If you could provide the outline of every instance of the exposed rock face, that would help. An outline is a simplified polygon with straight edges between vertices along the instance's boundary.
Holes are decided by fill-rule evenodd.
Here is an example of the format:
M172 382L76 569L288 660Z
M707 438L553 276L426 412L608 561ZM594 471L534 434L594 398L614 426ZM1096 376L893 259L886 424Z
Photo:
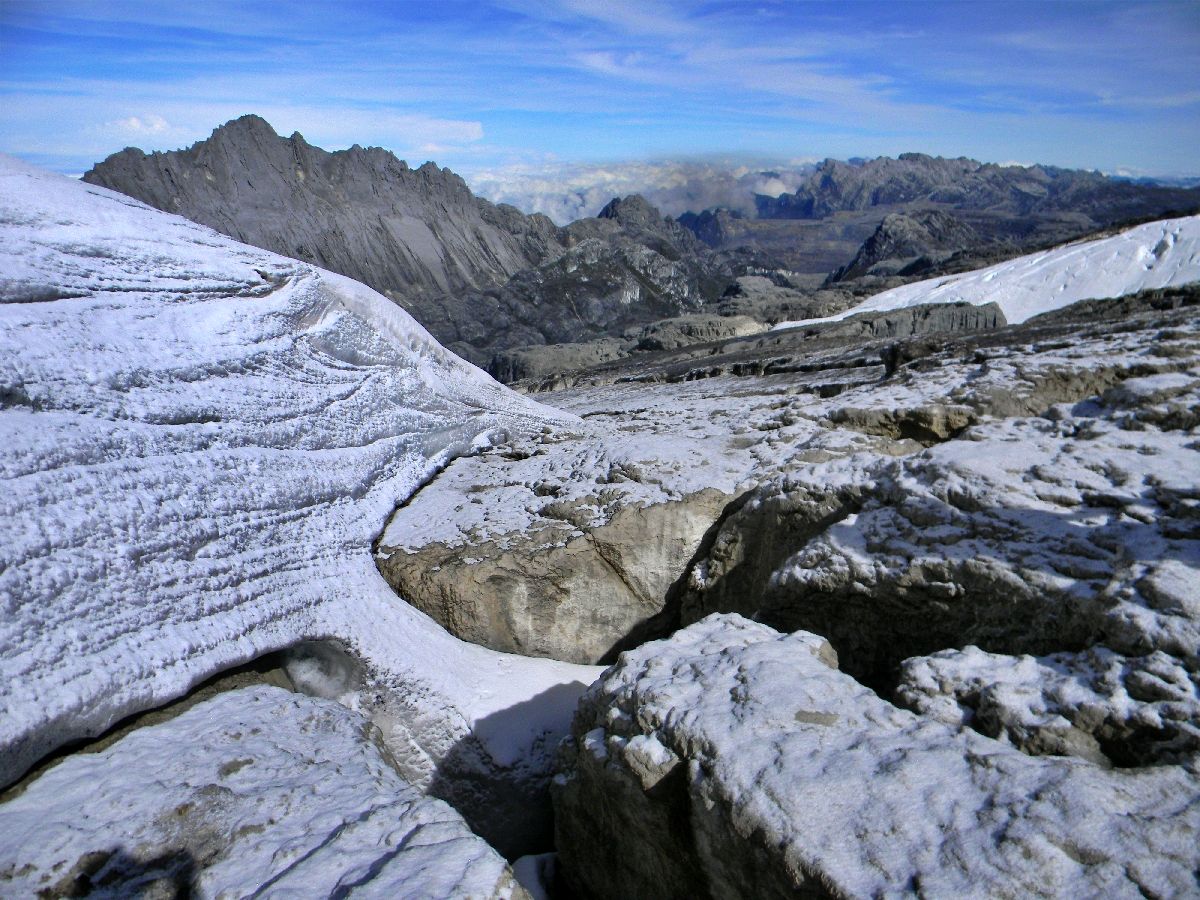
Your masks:
M855 269L855 275L901 269L905 261L932 275L941 266L976 268L1020 253L1070 240L1122 221L1178 215L1200 209L1200 190L1128 183L1091 172L1043 167L998 166L967 159L944 159L914 153L856 163L828 160L821 162L794 193L756 197L758 218L737 217L720 210L682 216L680 221L717 251L726 252L739 246L752 248L798 272L827 274L838 267ZM880 230L881 219L895 213L909 219ZM949 214L954 221L929 219Z
M615 338L603 338L581 343L566 343L517 347L495 353L487 367L489 374L503 383L510 383L524 379L540 379L553 375L582 369L627 356L629 342Z
M102 752L74 755L42 775L23 794L0 807L0 892L14 896L246 896L263 889L281 894L335 896L359 890L383 896L434 896L525 897L502 858L470 830L451 806L423 795L398 775L376 729L365 717L333 702L306 697L268 686L222 694L163 724L137 730Z
M921 201L944 204L957 209L986 210L1027 217L1036 213L1071 212L1111 221L1195 206L1200 192L1175 188L1146 186L1108 178L1098 173L1036 165L1029 167L986 164L966 158L948 159L909 152L896 158L880 157L858 165L831 159L823 161L796 192L772 198L759 196L757 205L760 218L821 218L838 211L848 211Z
M699 343L705 343L756 334L766 330L766 326L748 316L693 315L651 323L633 335L637 342L635 349L645 351L673 350Z
M115 189L164 210L178 213L247 243L314 263L368 284L398 302L450 349L483 366L496 351L520 345L569 342L622 333L625 328L698 308L722 292L729 275L692 234L637 196L611 202L600 218L583 220L561 230L543 215L526 216L510 206L497 206L474 196L460 177L429 162L414 170L385 149L357 147L330 153L310 145L298 134L282 139L258 116L246 116L215 129L211 137L185 150L147 155L132 147L110 157L83 175L87 182Z
M830 274L829 280L833 282L852 279L867 275L889 275L899 273L918 262L923 257L946 257L965 248L981 249L985 241L967 224L948 212L932 209L905 214L897 213L887 215L849 263ZM932 261L925 259L926 266Z
M619 336L632 327L700 310L723 293L731 274L690 233L636 196L610 202L598 218L578 220L559 233L567 249L549 261L516 274L500 288L443 300L437 312L433 330L455 335L450 346L457 351L465 341L467 354L522 345L569 343Z
M380 571L395 590L460 638L503 651L590 664L605 659L620 641L663 610L671 586L681 578L705 535L732 497L718 490L703 490L664 504L617 506L609 518L593 525L593 507L579 500L555 501L550 495L540 513L547 520L540 530L512 535L508 541L472 541L466 546L435 543L411 552L381 546Z
M1194 768L1154 767L1134 774L1110 772L1076 758L1030 757L1005 744L896 708L837 669L837 658L823 638L801 631L787 636L736 616L713 616L664 640L627 652L583 698L553 787L561 870L579 896L735 897L878 896L918 892L934 896L1141 896L1191 893L1200 856L1200 781Z
M84 174L83 180L122 192L158 208L184 216L247 243L310 262L360 280L398 300L494 285L559 251L556 226L543 216L525 216L511 207L495 206L474 196L460 177L429 162L415 170L383 149L358 147L331 153L308 144L299 133L283 139L261 117L248 115L217 128L210 138L184 150L147 155L132 147L113 155Z

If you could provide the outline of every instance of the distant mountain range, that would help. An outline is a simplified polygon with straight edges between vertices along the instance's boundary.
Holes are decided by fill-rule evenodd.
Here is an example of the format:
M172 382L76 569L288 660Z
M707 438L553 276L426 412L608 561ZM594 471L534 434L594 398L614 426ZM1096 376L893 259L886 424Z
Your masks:
M756 198L756 218L721 209L680 216L680 221L716 250L748 246L777 259L779 264L805 273L824 273L841 266L846 274L861 275L883 262L893 263L883 269L895 271L925 254L965 250L995 249L1009 255L1059 243L1117 224L1190 213L1200 209L1200 189L1134 182L1092 172L1043 166L1002 166L964 158L949 159L908 152L897 157L845 162L829 159L819 163L794 192ZM895 257L879 255L894 235L874 235L879 224L892 213L931 222L931 213L940 213L925 244L918 244L920 228L894 222L907 232ZM866 240L874 240L874 248L860 247Z
M250 244L310 262L362 281L399 303L453 351L485 367L510 348L618 337L653 321L710 309L739 276L774 271L784 281L798 274L840 280L929 274L942 268L982 264L1069 240L1120 222L1192 212L1200 207L1200 190L1136 183L1095 173L1036 166L1005 166L916 154L846 162L831 160L787 173L796 191L755 197L753 210L709 209L670 219L639 195L611 200L598 215L560 227L549 218L476 197L460 176L429 162L414 170L387 150L357 146L331 153L308 144L300 134L281 138L262 117L249 115L227 123L190 148L161 154L128 148L99 163L82 177ZM776 172L738 175L737 189L782 184ZM685 196L719 196L696 183Z

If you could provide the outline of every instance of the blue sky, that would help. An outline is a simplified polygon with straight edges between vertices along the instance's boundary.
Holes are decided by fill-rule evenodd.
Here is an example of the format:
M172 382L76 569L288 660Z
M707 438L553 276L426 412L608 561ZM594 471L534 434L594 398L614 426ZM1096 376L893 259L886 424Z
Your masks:
M261 113L283 135L299 130L312 143L334 150L355 143L386 146L414 164L430 158L464 173L513 165L720 155L764 159L893 155L904 151L1159 174L1200 175L1200 3L998 3L601 2L528 0L350 3L222 2L218 0L73 2L0 0L0 150L72 174L126 145L169 150L206 137L217 124L247 112Z

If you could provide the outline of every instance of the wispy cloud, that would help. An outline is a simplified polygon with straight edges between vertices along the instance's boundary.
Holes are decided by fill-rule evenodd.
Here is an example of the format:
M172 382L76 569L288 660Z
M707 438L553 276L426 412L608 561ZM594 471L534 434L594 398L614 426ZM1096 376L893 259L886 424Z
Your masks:
M203 138L218 123L246 112L259 112L280 129L331 147L371 143L470 169L539 159L544 154L591 161L715 152L755 156L868 155L912 149L1093 167L1200 172L1200 12L1188 3L939 4L612 0L445 0L437 4L323 4L226 0L141 2L137 0L1 0L0 19L0 150L57 159L56 165L74 171L128 142L162 150Z

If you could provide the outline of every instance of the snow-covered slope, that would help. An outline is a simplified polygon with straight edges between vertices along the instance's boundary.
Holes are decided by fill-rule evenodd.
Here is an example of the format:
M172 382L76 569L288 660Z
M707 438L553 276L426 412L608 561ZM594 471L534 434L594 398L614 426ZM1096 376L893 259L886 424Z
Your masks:
M284 896L463 897L511 897L517 893L502 858L472 832L446 803L423 796L397 775L373 741L366 719L334 702L301 696L273 687L261 686L222 694L168 722L140 729L103 752L76 754L35 782L25 793L0 808L0 882L4 896L211 897ZM13 845L22 848L19 857L6 852ZM153 790L146 789L149 772L153 772Z
M444 350L396 305L354 281L232 240L117 194L0 158L0 646L0 784L9 783L56 745L98 733L122 716L169 700L215 672L303 639L335 639L365 662L374 683L402 698L405 716L380 719L390 743L413 746L411 765L428 770L480 719L496 757L509 764L566 714L562 702L545 707L525 702L562 684L590 681L594 670L502 655L460 643L396 597L381 580L369 547L393 509L450 456L506 429L539 428L563 415L520 398ZM522 702L520 721L499 714Z
M1022 322L1038 314L1061 308L1081 300L1115 297L1143 290L1180 285L1200 280L1200 215L1148 223L1107 238L1076 243L1010 260L978 271L926 280L885 291L835 316L780 323L775 330L835 321L861 313L879 312L932 303L966 302L977 305L996 302L1011 325Z

